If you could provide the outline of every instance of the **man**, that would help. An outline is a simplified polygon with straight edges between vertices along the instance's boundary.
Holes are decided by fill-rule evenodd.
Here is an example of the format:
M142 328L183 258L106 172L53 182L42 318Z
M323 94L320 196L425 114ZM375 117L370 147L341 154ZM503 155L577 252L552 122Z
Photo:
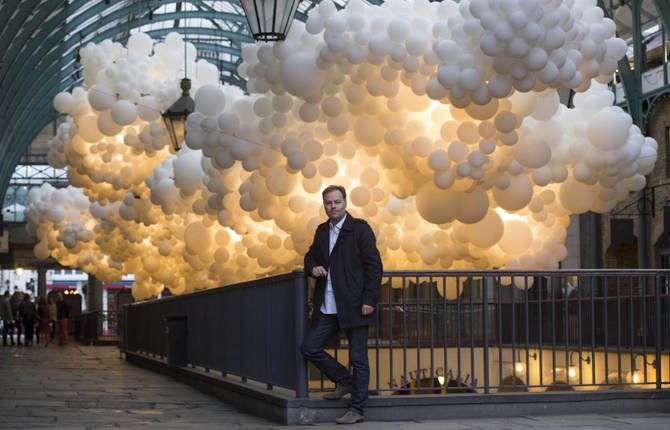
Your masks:
M323 397L330 400L339 399L351 392L351 400L347 412L335 421L340 424L353 424L364 420L363 410L368 396L369 372L367 349L368 325L374 321L382 274L382 262L376 246L376 239L372 230L366 221L352 217L346 210L346 191L342 186L332 185L323 190L322 196L325 210L329 220L319 225L312 244L305 257L305 271L317 280L314 294L314 309L310 330L303 341L302 348L303 355L312 362L330 379L337 384L335 391ZM349 341L349 362L353 370L353 375L324 350L325 343L340 329L344 329Z
M63 346L68 344L68 328L69 308L67 304L64 300L62 292L58 291L57 311L57 315L59 334L59 346Z
M23 329L23 324L21 318L19 310L20 305L23 299L23 294L18 291L18 287L14 285L14 292L10 301L12 310L12 314L15 318L14 323L14 328L16 328L17 336L17 345L22 347L21 337Z
M6 290L0 303L0 317L3 322L2 338L3 342L3 346L7 346L7 335L9 332L11 344L14 345L13 332L14 323L14 319L12 310L12 306L10 302L10 295L9 290Z

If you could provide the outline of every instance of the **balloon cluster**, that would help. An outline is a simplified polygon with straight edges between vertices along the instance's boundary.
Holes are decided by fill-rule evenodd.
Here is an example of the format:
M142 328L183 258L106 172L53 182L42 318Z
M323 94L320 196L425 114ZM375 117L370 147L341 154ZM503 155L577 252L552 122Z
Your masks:
M155 45L146 35L132 35L127 49L107 42L82 49L86 86L56 96L54 107L69 115L52 143L50 161L66 167L74 188L31 190L27 205L29 228L40 238L35 253L108 276L131 272L136 274L135 297L149 297L165 286L177 294L300 267L317 225L325 220L319 192L329 183L347 187L350 213L370 221L386 268L490 268L527 269L556 268L567 252L564 243L570 213L606 212L633 191L642 189L656 159L657 142L643 136L628 114L613 105L613 93L605 85L625 51L625 42L614 37L614 25L591 0L464 0L460 2L390 1L375 7L353 0L340 12L327 0L312 10L305 25L296 21L285 42L244 46L239 74L246 78L250 95L216 83L216 71L200 61L187 69L197 71L194 89L196 110L187 120L185 145L176 153L170 150L159 114L179 96L177 78L182 76L184 44L175 33ZM557 89L575 88L574 109L560 104ZM62 212L62 205L85 201L84 193L90 202ZM187 44L187 60L192 63L196 52ZM447 285L447 297L454 298L455 285Z

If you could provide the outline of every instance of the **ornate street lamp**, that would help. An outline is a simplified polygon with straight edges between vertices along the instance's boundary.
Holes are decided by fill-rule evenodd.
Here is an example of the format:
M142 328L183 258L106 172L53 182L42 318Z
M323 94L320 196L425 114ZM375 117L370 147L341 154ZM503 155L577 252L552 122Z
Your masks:
M301 0L241 0L252 34L255 40L260 41L271 41L284 40L289 30L299 2Z
M189 114L193 113L195 108L193 99L189 95L189 91L191 87L191 81L187 78L182 78L181 83L182 95L167 111L162 114L163 119L167 129L170 140L175 150L179 150L186 134L185 126L185 122Z

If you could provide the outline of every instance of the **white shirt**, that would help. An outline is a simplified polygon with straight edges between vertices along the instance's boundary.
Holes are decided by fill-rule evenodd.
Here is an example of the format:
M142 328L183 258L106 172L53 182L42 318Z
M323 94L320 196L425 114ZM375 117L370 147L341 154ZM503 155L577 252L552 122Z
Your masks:
M321 306L320 311L325 314L337 314L337 309L333 291L332 283L330 273L330 271L328 271L326 283L326 288L323 302ZM329 256L332 251L338 238L341 229L346 217L346 212L345 215L334 227L329 221Z

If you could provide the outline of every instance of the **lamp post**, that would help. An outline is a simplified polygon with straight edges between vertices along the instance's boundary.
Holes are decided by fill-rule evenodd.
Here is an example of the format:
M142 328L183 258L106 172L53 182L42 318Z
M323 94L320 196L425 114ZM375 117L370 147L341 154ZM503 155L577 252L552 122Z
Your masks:
M189 114L193 113L195 108L193 99L188 95L191 87L191 80L184 77L181 81L182 96L165 112L162 115L172 145L177 152L180 148L186 133L185 126L185 122Z
M241 0L252 34L255 40L260 41L274 41L283 40L286 38L299 3L299 0Z

